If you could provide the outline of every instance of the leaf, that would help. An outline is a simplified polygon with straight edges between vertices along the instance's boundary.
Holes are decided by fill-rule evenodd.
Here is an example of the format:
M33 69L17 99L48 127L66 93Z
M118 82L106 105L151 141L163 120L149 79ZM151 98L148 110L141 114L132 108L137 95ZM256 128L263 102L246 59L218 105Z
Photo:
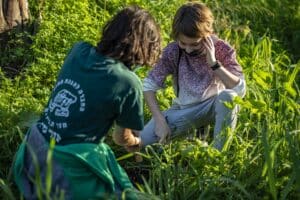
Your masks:
M267 84L269 83L266 83L264 79L258 74L260 73L254 72L253 75L253 77L257 84L263 88L265 90L267 90L271 87Z
M127 159L135 155L133 154L135 153L130 153L126 154L118 158L117 157L117 161L119 161Z
M265 101L261 100L253 100L251 99L249 100L253 107L259 109L266 109L266 105L267 105Z
M291 82L285 82L283 85L285 90L293 97L295 98L297 96L297 92L296 91L292 86Z

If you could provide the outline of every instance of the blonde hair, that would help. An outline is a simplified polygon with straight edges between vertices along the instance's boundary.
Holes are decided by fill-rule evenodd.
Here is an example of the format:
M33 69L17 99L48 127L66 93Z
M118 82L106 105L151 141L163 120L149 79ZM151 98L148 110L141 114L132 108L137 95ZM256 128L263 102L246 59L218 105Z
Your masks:
M194 38L198 38L205 37L213 33L213 25L214 19L213 15L211 11L205 4L193 2L189 2L181 6L177 11L174 18L172 26L172 35L173 39L177 40L180 33L188 37Z

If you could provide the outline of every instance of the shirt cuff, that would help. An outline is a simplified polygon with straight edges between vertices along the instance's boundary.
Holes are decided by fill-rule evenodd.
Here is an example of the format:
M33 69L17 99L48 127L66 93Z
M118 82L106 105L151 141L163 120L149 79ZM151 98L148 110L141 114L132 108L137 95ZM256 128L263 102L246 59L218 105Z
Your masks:
M162 88L158 86L154 81L149 78L145 78L143 84L143 89L144 93L146 91L156 91Z

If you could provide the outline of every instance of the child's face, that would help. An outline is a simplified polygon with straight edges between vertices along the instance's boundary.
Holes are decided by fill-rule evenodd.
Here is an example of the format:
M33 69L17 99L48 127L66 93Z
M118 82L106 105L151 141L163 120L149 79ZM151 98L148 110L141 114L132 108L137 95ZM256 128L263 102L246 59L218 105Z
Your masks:
M187 54L191 54L191 55L195 53L200 54L202 53L204 49L204 45L202 43L203 38L191 38L181 34L178 37L178 43L179 47L183 49Z

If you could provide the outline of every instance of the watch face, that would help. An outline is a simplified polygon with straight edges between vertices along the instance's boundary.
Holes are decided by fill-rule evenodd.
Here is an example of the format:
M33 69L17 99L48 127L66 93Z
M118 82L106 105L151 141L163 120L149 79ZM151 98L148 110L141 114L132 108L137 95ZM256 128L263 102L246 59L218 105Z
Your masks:
M217 60L216 64L215 64L212 66L211 67L212 70L216 70L216 69L220 68L220 65L218 61Z

